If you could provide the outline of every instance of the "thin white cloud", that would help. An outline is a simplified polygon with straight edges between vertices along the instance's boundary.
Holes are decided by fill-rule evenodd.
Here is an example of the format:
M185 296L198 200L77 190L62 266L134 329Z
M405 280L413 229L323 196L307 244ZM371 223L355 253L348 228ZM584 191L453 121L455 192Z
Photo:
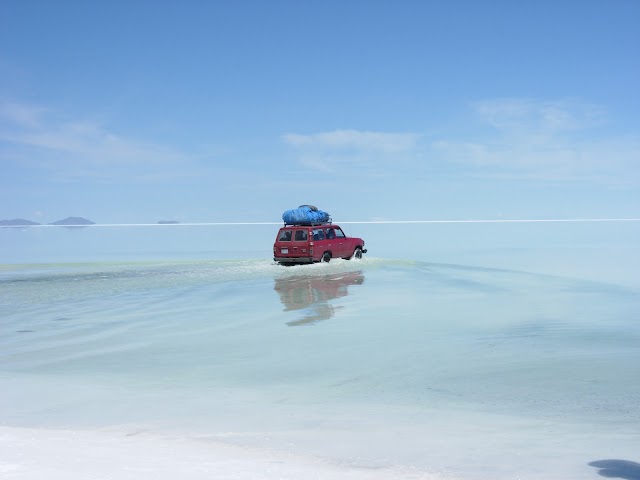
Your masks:
M422 135L411 133L394 133L348 130L337 130L329 132L325 132L307 135L289 133L282 136L285 143L297 148L309 148L335 151L336 150L352 149L364 151L374 151L392 153L405 151L413 149Z
M606 125L606 113L602 107L575 101L537 101L529 99L501 99L476 102L473 106L476 116L480 121L479 126L488 125L494 128L492 133L484 133L482 137L464 140L442 139L432 143L433 156L445 161L473 168L469 173L497 178L512 178L558 180L582 180L612 182L631 182L639 180L640 154L640 137L636 135L620 135L613 137L602 128Z
M606 110L600 106L572 99L558 101L509 98L484 100L473 103L469 123L459 126L467 133L463 139L453 130L427 143L431 135L412 133L396 133L348 130L339 130L309 134L288 133L281 138L292 150L298 163L304 168L327 173L347 173L351 171L366 171L369 176L394 175L430 175L438 174L543 181L582 181L616 183L632 183L640 181L640 136L631 134L613 136L607 128L608 118Z
M122 176L127 169L130 176L149 177L158 170L183 165L191 159L186 154L161 145L130 139L111 131L99 122L71 120L43 107L14 103L0 104L0 141L4 144L3 160L13 160L24 166L50 173L55 180L68 180L92 178L111 179Z
M0 122L28 128L35 128L40 126L41 118L45 115L47 110L41 107L11 102L0 103Z
M579 130L596 126L606 122L606 115L604 109L596 105L572 100L546 101L539 101L531 99L523 99L511 98L509 99L500 99L486 100L475 102L472 106L482 122L487 123L499 130L504 131L533 130L537 132L554 133Z
M318 171L331 172L351 167L359 168L364 167L374 168L403 160L414 153L423 135L414 133L397 133L351 130L335 130L335 131L306 134L289 133L282 136L283 142L295 150L298 162L305 167Z

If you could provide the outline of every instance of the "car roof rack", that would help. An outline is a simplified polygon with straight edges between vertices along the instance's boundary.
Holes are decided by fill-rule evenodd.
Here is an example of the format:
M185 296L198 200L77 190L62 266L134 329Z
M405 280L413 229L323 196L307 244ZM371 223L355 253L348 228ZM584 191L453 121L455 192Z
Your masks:
M290 223L284 222L284 226L314 226L327 225L331 225L332 223L332 219L327 220L329 221L323 222L314 222L294 223Z

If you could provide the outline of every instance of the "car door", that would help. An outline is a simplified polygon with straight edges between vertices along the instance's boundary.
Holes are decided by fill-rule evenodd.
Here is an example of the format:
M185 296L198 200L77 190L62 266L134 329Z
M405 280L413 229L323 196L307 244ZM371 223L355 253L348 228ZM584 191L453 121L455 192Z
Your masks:
M334 227L335 233L336 233L336 237L339 242L342 251L341 256L344 258L350 258L353 253L354 247L355 247L353 239L346 236L340 227Z
M326 229L326 236L329 249L331 249L334 258L342 257L340 258L346 257L345 241L345 237L343 231L338 227L330 227Z
M293 232L291 228L281 228L279 231L274 244L274 257L287 257L291 256L291 244Z
M294 256L299 257L305 257L310 255L309 248L308 233L308 229L303 227L304 228L297 228L294 230L292 247L292 252Z
M330 242L327 242L325 229L321 227L317 227L313 229L314 255L314 260L319 260L322 256L325 251L331 250L330 245L329 247ZM336 255L332 253L334 257Z

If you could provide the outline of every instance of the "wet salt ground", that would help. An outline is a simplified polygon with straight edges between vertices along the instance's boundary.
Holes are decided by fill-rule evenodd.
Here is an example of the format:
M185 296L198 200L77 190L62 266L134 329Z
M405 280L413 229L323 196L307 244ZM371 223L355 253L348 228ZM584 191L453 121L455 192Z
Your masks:
M614 242L602 232L579 237L548 229L543 249L531 235L491 237L492 247L460 248L461 236L439 249L434 236L420 236L429 241L428 261L405 260L420 256L407 250L404 260L386 256L376 232L363 232L371 252L363 261L285 268L271 264L268 254L236 260L214 253L199 261L178 261L173 254L146 256L98 255L92 264L79 254L86 245L60 245L58 252L38 250L42 259L58 259L75 252L76 261L55 264L30 262L29 238L5 252L23 253L24 267L11 262L0 267L0 424L12 428L0 434L10 446L23 439L41 463L8 457L16 449L1 448L0 466L24 464L8 478L43 478L38 466L64 470L69 478L86 478L84 467L45 454L55 442L97 459L101 452L123 468L112 472L115 478L126 478L130 471L186 471L180 459L154 467L154 453L176 449L196 463L186 478L302 478L368 478L374 473L392 478L418 478L433 474L454 478L553 478L592 479L612 475L633 479L640 449L638 321L638 247L619 234ZM126 441L137 438L151 453L137 464ZM257 459L276 459L284 469L269 472ZM233 460L227 465L207 461L223 451ZM98 235L87 231L45 234L59 237ZM242 454L219 449L220 443L244 449ZM78 435L83 441L75 444L64 434ZM98 240L92 244L92 255L101 248Z
M398 468L470 478L593 478L598 470L588 463L615 457L632 462L640 445L638 327L638 297L633 287L589 280L468 266L368 258L360 262L340 262L287 269L263 260L187 262L104 263L5 268L2 275L1 374L4 394L0 402L3 426L157 432L326 459L341 467Z

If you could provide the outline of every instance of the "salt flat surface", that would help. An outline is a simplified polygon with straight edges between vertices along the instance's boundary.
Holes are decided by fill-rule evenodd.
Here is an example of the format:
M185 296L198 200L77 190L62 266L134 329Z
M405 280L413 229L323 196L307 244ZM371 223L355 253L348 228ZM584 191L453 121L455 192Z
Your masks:
M406 258L367 254L362 261L341 261L290 268L277 266L265 255L254 258L208 255L200 259L166 255L128 259L115 252L102 257L95 252L112 244L131 246L127 232L112 233L108 242L91 232L10 232L28 235L13 251L28 258L29 248L39 244L38 257L49 261L6 262L0 266L0 457L2 478L132 478L138 474L162 478L454 478L466 480L551 479L591 480L626 469L625 478L636 480L640 435L640 323L639 248L631 236L581 230L579 237L549 229L544 234L529 229L517 237L484 235L496 245L467 246L463 237L444 239L422 234L429 258L417 259L408 249ZM84 248L99 258L79 261L58 258L82 254ZM181 231L173 245L184 245L190 234ZM138 239L141 251L152 239L146 234ZM367 235L370 250L376 251L376 235ZM47 250L49 236L58 238Z
M124 480L146 478L173 480L178 478L187 480L210 479L250 480L292 479L361 480L414 479L435 480L453 477L390 469L338 466L322 460L277 452L231 446L225 444L146 434L142 432L121 433L100 431L78 431L50 430L0 427L0 476L7 480L34 480L38 479L59 480L113 479Z

